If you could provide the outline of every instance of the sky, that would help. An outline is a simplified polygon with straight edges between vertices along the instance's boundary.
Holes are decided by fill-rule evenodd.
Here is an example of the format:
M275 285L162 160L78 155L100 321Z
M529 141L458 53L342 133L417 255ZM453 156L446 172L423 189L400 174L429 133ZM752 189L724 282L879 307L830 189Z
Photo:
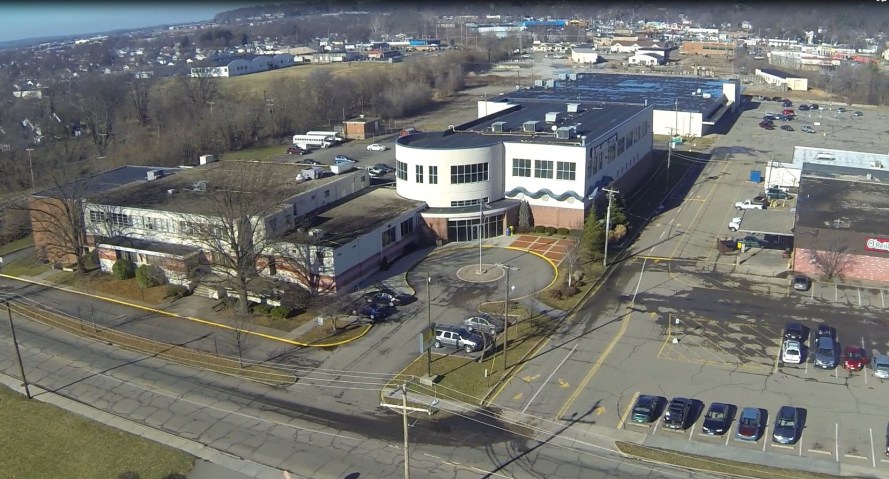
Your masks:
M248 4L253 2L218 2L200 1L191 3L166 1L136 3L124 1L117 2L80 3L76 2L14 2L0 3L0 42L30 38L63 35L77 35L121 29L140 28L164 24L185 23L211 19L217 13Z

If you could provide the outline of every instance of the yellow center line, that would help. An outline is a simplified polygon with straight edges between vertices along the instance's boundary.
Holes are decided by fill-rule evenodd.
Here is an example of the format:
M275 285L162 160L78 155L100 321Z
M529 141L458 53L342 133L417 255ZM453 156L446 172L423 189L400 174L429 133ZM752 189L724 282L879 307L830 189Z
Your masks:
M594 365L587 374L557 414L555 420L559 420L571 406L592 378L597 372L607 357L626 331L632 315L626 315L623 319L620 329L615 335L601 354Z

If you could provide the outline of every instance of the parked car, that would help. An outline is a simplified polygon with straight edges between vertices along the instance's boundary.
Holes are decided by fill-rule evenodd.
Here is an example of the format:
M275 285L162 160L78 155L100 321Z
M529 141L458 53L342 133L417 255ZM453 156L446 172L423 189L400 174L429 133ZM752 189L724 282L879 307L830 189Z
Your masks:
M795 131L793 127L789 125L782 125L780 128L781 130L786 131Z
M860 117L863 116L863 112L859 111L854 111L856 112L853 112L852 116L856 117Z
M742 217L735 217L729 222L728 226L729 230L733 232L739 230L742 222Z
M840 107L835 110L839 113L844 113L848 111L847 109L843 107Z
M748 235L736 241L743 246L748 249L756 247L763 247L763 242L759 239L754 236L750 236Z
M676 397L671 400L668 405L664 417L664 426L669 429L685 429L691 413L692 402L689 398Z
M759 408L745 407L742 411L739 417L738 426L736 433L736 438L740 440L751 441L758 441L762 425L762 417Z
M850 371L861 371L869 362L867 355L865 350L859 346L855 345L848 345L845 349L843 357L843 368Z
M352 163L357 163L357 160L355 160L347 156L343 155L336 155L334 159L335 164Z
M294 146L292 146L287 148L287 154L290 155L302 155L307 154L307 151L301 148Z
M785 340L782 346L782 362L790 364L797 364L801 363L802 357L802 347L800 342L796 340Z
M473 316L464 320L463 324L469 332L479 331L491 335L495 335L504 331L505 327L504 321L500 318L483 315Z
M790 322L786 324L784 331L784 339L789 339L799 341L803 341L805 336L805 332L803 327L798 323Z
M793 106L793 105L792 101L788 99L784 99L783 102L783 107L788 108Z
M379 321L391 315L394 311L394 309L387 305L369 303L363 305L358 308L357 312L359 316L366 318L374 322Z
M434 347L441 348L448 346L463 350L468 353L481 350L486 345L491 345L492 341L484 337L480 334L472 333L460 326L436 325Z
M874 376L878 378L885 379L889 378L889 356L883 355L876 355L873 359L873 364Z
M798 291L808 291L811 286L811 282L810 278L804 275L795 275L792 280L793 288Z
M792 195L781 189L773 188L769 188L766 192L768 199L791 199ZM789 130L792 131L792 128Z
M314 166L318 166L322 164L322 163L313 159L309 158L306 158L298 160L298 163L305 164L313 165Z
M807 126L803 126L800 131L813 134L817 132L811 126L805 125Z
M805 104L800 104L797 109L801 111L808 111L810 110L810 106Z
M660 397L647 395L640 395L632 409L631 421L638 423L648 423L652 422L656 419L661 402Z
M800 416L799 411L796 407L788 406L782 406L778 412L773 430L772 441L781 444L793 444L799 435L800 423Z
M820 110L820 106L817 104L810 104L810 109L813 110Z
M832 339L835 339L835 329L830 326L826 324L820 324L817 329L815 337L816 343L820 338L825 337Z
M374 291L365 294L364 298L367 303L371 303L392 306L397 306L411 303L415 298L411 295L403 293L399 293L388 290L380 290Z
M384 151L388 149L385 145L379 144L374 143L367 146L367 150L370 151Z
M374 176L382 176L394 170L386 164L379 163L367 169L369 173Z
M722 435L727 431L732 420L732 414L734 406L722 403L711 403L704 418L703 429L703 433L710 435Z
M816 339L816 344L814 366L825 369L833 369L836 365L836 346L834 340L828 336L824 336Z

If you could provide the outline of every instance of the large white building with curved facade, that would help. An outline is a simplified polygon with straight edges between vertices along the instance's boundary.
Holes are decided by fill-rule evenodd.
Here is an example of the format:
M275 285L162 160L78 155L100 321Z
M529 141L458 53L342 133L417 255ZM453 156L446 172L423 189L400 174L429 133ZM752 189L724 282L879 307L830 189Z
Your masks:
M507 96L496 103L480 102L480 118L441 132L417 133L396 140L396 192L404 198L425 201L428 206L421 214L432 235L450 241L465 241L501 235L511 226L517 226L519 205L523 200L529 204L534 225L580 229L591 205L602 198L602 187L630 188L649 170L652 147L652 107L638 104L605 104L598 102L524 98L513 101Z

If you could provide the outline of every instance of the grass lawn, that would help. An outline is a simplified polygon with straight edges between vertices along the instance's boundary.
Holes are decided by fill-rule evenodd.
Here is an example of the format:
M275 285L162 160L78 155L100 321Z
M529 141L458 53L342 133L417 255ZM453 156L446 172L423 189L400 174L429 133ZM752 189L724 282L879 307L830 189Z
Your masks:
M171 473L186 474L192 467L194 458L182 452L139 437L86 419L49 404L27 399L5 387L0 387L0 431L5 431L0 436L0 469L4 478L113 478L126 471L137 472L141 479L160 479Z
M595 264L586 265L584 274L583 285L578 288L579 292L571 297L560 299L553 296L553 292L559 290L566 281L568 274L567 268L563 265L560 265L557 280L546 289L537 294L537 299L543 303L555 309L567 311L576 306L585 297L586 293L590 290L595 282L596 278L602 274L604 269L600 262Z
M740 462L717 458L694 455L637 445L618 441L616 445L620 451L630 455L651 460L699 470L716 472L745 477L769 479L806 477L807 478L833 478L838 477L829 474L806 472L778 468L757 464Z
M287 149L289 145L285 144L284 145L256 146L236 151L226 152L224 156L224 160L229 161L248 161L253 160L264 161L268 161L272 159L286 154ZM294 162L300 157L294 156Z
M490 389L504 377L503 358L503 334L497 340L493 353L489 352L480 364L476 358L471 358L455 353L454 349L433 349L432 374L441 376L438 383L430 388L416 382L411 384L411 389L419 393L441 398L445 397L472 404L480 404ZM520 320L509 328L508 359L511 368L554 331L558 324L544 314ZM422 354L393 379L387 387L394 387L412 378L426 376L427 364L426 354ZM488 376L484 377L487 369Z
M50 276L48 280L55 282L80 291L118 297L127 300L139 302L151 305L157 305L164 302L167 291L167 284L144 289L139 286L135 278L124 280L119 280L107 273L96 270L88 273L79 275L73 272L61 271Z
M359 75L371 69L378 68L403 68L405 63L398 63L392 64L380 62L348 62L344 63L320 64L299 64L291 67L253 74L222 79L220 83L220 90L224 93L239 96L265 96L274 97L275 91L285 85L293 85L294 81L305 79L314 72L329 71L333 76L350 75Z
M0 246L0 256L34 245L33 235L30 235Z
M32 252L23 256L14 261L4 265L0 271L4 274L12 276L36 276L51 269L51 264L39 261L36 256L36 252Z

